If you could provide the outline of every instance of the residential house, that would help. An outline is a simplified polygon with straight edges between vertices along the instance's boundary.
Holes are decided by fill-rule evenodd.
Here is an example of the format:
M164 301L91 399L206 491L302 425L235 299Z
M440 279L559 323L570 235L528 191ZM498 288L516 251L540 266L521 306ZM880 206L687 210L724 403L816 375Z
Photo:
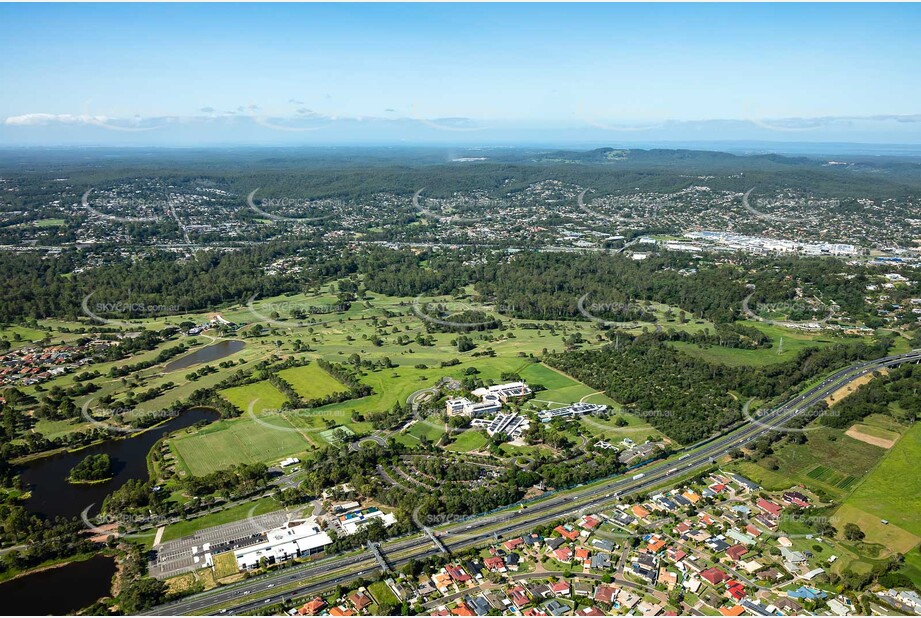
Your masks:
M745 546L741 544L737 544L730 547L725 551L728 557L737 562L749 551Z
M356 610L361 611L373 604L373 599L368 595L362 589L351 594L347 597L349 601Z
M720 584L728 579L727 574L720 569L712 567L700 572L700 577L715 586Z
M298 615L303 616L314 616L327 607L327 603L323 598L318 596L305 604L297 611Z
M776 519L781 515L783 508L775 503L771 501L759 497L756 502L756 506L772 518Z
M569 541L573 541L579 538L579 531L570 525L562 525L558 526L553 530Z
M569 546L565 546L553 551L554 556L558 561L562 562L567 563L571 562L573 555L573 551Z
M531 602L525 590L522 586L518 585L507 592L508 597L518 610L523 608Z
M600 585L595 589L595 593L593 599L595 602L602 603L609 606L613 605L615 597L618 591L616 588L606 585Z
M803 508L807 508L809 505L809 501L807 497L799 492L793 491L783 492L782 499L786 503Z

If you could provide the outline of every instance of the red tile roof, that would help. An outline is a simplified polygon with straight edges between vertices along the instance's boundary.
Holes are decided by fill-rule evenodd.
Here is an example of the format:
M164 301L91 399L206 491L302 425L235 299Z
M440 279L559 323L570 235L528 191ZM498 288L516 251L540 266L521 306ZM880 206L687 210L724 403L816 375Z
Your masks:
M715 567L712 567L705 570L700 573L701 578L705 579L713 585L721 583L727 579L727 574L721 570Z

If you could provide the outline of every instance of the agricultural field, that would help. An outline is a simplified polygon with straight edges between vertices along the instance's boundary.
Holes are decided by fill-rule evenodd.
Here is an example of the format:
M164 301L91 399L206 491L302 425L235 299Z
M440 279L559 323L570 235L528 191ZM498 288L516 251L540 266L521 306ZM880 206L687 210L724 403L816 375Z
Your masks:
M832 567L836 573L846 569L864 573L896 551L909 557L901 571L921 583L921 560L912 559L921 541L921 520L917 515L921 510L921 482L915 471L921 452L921 425L903 426L889 416L872 415L844 431L825 427L807 432L807 442L802 445L785 444L778 452L759 462L736 461L729 466L769 490L783 490L800 483L840 505L831 516L831 522L840 533L847 523L856 523L867 536L859 543L838 538L826 540L840 560ZM856 428L863 435L894 440L894 445L889 449L849 436Z
M877 466L861 482L845 502L845 507L864 512L876 519L887 519L890 523L886 529L900 528L914 537L915 545L921 540L921 476L917 472L918 463L921 459L921 424L915 423L898 441ZM871 534L867 530L869 539Z
M801 483L813 489L824 492L834 498L841 498L849 493L856 485L880 460L886 452L883 448L852 438L842 430L814 425L808 427L805 444L785 443L773 454L758 462L756 466L766 472L754 471L753 480L759 481L776 476L787 480L788 485ZM769 480L765 486L774 485Z

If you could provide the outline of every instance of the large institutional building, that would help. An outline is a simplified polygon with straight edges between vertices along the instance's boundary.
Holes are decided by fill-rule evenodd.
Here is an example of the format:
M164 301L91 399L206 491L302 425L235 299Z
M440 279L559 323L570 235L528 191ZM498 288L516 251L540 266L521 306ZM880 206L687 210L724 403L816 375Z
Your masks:
M261 542L233 552L241 570L253 569L260 566L260 562L264 557L270 565L295 558L322 552L326 546L332 543L330 536L319 527L314 519L298 521L293 521L265 533L265 540Z

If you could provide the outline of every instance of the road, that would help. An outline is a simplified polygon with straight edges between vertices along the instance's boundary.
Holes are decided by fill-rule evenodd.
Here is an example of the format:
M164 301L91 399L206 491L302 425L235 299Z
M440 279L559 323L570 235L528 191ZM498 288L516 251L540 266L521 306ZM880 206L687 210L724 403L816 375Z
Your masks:
M783 426L811 406L848 383L879 369L921 360L921 349L907 353L859 363L834 372L822 381L772 411L762 419L751 421L732 432L667 461L653 463L633 472L633 477L619 476L590 484L573 491L553 495L519 510L477 517L449 526L439 527L440 538L451 551L484 544L495 538L527 532L535 526L604 506L632 494L637 494L667 482L670 478L710 466L718 458ZM230 613L244 612L311 594L319 593L377 571L377 564L369 552L363 551L349 555L331 557L319 561L286 568L233 585L221 587L152 609L149 615L178 615L194 613L215 613L217 608L239 602L228 609ZM380 549L395 569L411 560L428 557L439 552L429 538L419 534L380 544ZM272 589L293 585L301 580L303 584L275 594Z

